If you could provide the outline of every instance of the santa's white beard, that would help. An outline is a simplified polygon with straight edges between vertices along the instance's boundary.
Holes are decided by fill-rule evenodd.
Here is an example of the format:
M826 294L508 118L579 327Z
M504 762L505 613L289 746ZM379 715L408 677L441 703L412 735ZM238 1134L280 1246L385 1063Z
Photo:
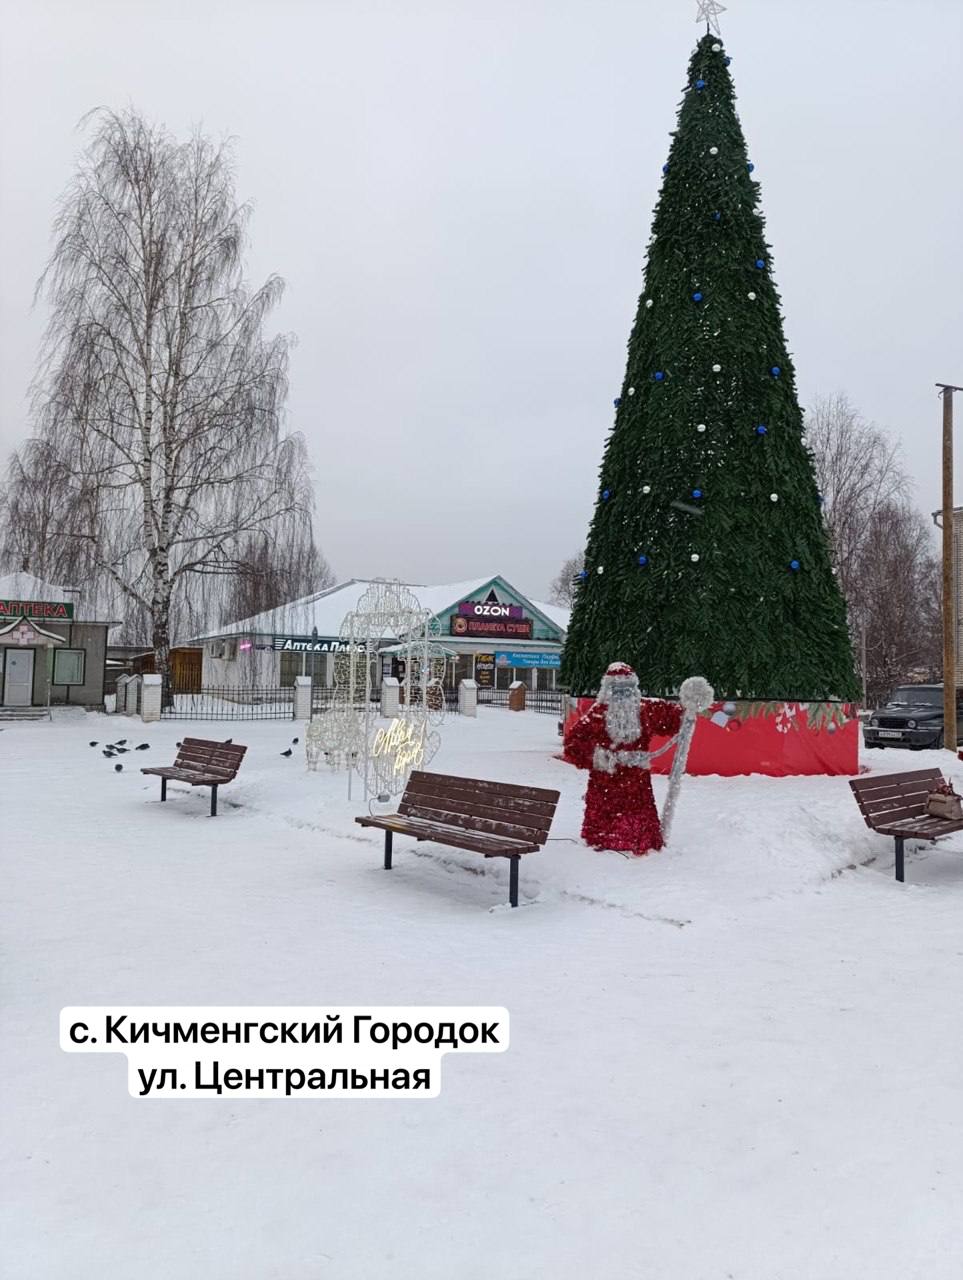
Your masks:
M633 741L639 738L641 732L640 711L640 698L631 699L613 699L606 706L606 730L613 744Z

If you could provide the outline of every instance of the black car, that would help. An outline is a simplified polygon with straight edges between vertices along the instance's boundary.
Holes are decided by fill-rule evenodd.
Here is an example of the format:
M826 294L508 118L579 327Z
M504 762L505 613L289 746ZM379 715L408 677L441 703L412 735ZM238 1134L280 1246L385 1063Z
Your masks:
M943 684L918 684L897 687L885 705L874 711L863 728L865 746L870 747L938 748L943 746ZM957 728L963 728L963 700L959 689L957 695Z

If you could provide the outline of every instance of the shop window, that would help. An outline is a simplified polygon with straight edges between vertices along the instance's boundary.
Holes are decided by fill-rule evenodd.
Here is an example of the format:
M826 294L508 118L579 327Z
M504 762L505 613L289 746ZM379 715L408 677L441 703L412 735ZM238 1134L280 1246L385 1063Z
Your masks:
M81 649L57 649L54 654L53 677L52 682L57 685L83 685L85 681L85 651Z
M454 687L457 688L462 680L472 678L473 666L473 655L469 654L463 654L457 656L454 662ZM450 663L448 668L450 671Z

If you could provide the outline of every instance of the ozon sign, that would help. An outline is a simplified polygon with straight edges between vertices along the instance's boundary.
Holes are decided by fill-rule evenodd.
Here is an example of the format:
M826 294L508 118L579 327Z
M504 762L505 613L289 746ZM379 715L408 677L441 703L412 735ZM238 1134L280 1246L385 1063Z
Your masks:
M486 601L482 602L468 601L460 603L458 609L459 616L473 618L510 619L520 620L524 618L524 612L521 606L504 604L496 601Z

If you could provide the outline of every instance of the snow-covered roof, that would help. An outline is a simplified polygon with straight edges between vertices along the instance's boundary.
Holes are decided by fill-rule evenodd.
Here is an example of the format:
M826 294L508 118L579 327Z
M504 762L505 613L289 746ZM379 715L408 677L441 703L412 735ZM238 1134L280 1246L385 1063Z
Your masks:
M194 638L187 643L195 643L218 637L237 635L280 635L309 636L316 630L319 637L338 637L344 617L359 605L361 598L372 584L372 580L352 579L343 583L242 620L231 623ZM437 615L484 588L498 575L435 586L407 583L421 605ZM568 622L568 610L531 601L532 606L554 624L564 628Z
M18 572L0 576L0 599L30 600L46 603L56 603L70 600L80 594L81 589L50 584L26 572Z
M571 609L563 606L531 600L531 602L536 609L543 614L552 622L564 631L568 631L571 615Z

